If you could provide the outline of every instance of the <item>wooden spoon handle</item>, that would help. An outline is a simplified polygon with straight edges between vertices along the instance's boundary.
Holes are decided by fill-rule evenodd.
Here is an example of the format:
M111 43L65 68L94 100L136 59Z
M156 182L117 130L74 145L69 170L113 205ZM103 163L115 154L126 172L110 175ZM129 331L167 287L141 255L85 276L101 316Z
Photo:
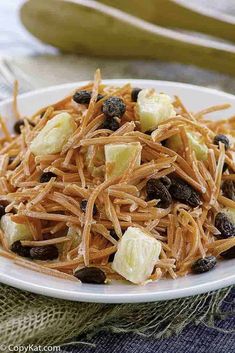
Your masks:
M216 37L221 38L235 42L235 16L231 16L218 11L193 4L189 1L183 0L146 0L142 1L138 0L133 0L129 1L123 0L99 0L99 2L112 6L148 21L161 26L171 28L180 28L186 30L204 33Z
M74 52L80 54L93 55L98 56L158 59L170 61L175 61L192 64L235 75L235 46L215 42L183 34L151 24L113 8L100 4L95 1L85 0L28 0L21 9L21 19L25 26L30 32L43 41L53 45L67 52Z

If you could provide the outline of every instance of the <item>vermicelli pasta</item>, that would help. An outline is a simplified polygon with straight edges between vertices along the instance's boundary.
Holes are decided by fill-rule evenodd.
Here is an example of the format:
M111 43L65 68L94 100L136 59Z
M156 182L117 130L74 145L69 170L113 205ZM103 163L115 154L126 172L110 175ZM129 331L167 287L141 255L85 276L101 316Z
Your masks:
M136 229L149 240L159 244L159 256L154 261L146 281L167 277L175 278L197 270L195 263L212 257L231 258L235 252L235 188L234 137L235 119L209 120L205 115L230 107L225 103L204 109L197 113L189 112L178 96L173 100L170 114L149 130L143 127L149 117L141 112L140 92L137 101L133 101L133 87L129 84L117 88L102 84L99 70L96 71L94 82L80 88L54 105L42 108L32 116L21 120L17 105L17 83L14 92L14 110L20 133L11 133L1 116L0 123L2 134L0 141L0 206L1 220L0 241L2 248L0 255L12 259L18 264L37 271L67 279L73 279L72 275L87 268L95 268L105 273L108 279L126 278L113 263L121 250L122 238L130 229ZM71 123L61 128L61 133L54 141L48 127L59 117ZM37 136L41 136L40 144L43 140L50 153L46 153L42 150L34 151L31 147ZM117 158L107 149L111 145L124 155L123 159L110 162L108 158ZM42 253L44 248L49 252L56 248L56 252L47 259ZM8 235L8 229L4 222L10 222L13 232ZM131 253L138 248L137 243L133 243ZM60 150L55 146L63 138ZM158 99L169 99L159 94ZM157 94L149 90L146 94ZM73 129L66 135L67 128ZM24 237L19 229L24 229ZM229 234L225 233L228 226Z

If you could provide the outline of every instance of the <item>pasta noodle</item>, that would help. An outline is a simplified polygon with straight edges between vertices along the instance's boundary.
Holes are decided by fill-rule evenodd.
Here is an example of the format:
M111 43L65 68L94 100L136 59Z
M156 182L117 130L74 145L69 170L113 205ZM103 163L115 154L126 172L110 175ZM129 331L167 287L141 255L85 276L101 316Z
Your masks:
M104 270L109 278L121 278L111 267L110 256L117 251L118 243L126 229L130 226L139 228L159 241L162 246L161 254L149 279L154 280L169 276L173 278L187 274L196 260L209 255L217 256L235 246L235 235L228 239L218 239L220 232L214 224L216 214L226 208L235 209L235 200L228 198L221 190L222 183L226 181L235 182L235 164L233 158L234 145L231 143L229 152L223 143L214 144L215 132L233 135L231 131L235 128L235 118L218 121L207 120L204 115L228 108L228 104L216 105L195 113L189 112L177 96L173 103L177 115L161 122L150 134L140 131L140 123L135 104L131 98L132 88L130 84L116 88L102 84L99 70L97 70L94 81L76 91L91 90L91 96L88 105L75 103L72 94L51 106L42 108L31 117L25 118L20 135L15 135L10 132L1 116L0 125L2 132L0 143L0 201L13 222L28 227L31 239L21 239L21 246L30 247L58 246L59 259L51 261L33 261L14 254L6 235L0 229L0 255L6 257L27 268L54 276L72 280L77 280L72 275L77 269L86 266L95 266ZM77 127L59 152L34 156L30 148L32 140L37 136L51 119L60 113L71 114ZM148 199L146 184L148 180L155 179L162 182L167 176L172 180L180 180L198 195L200 201L196 206L172 196L171 204L164 209L160 207L161 198ZM131 144L138 143L143 150L135 152L125 171L120 175L106 178L105 146L109 144ZM115 131L105 128L103 124L105 117L102 107L106 99L113 96L122 98L126 108L122 119L117 120L121 126ZM197 151L190 141L187 131L192 131L200 135L207 150L207 159L198 158ZM181 150L170 148L166 141L177 136L181 142ZM16 120L21 117L17 107L18 82L14 90L14 112ZM40 180L42 174L52 175L46 183ZM229 169L223 171L226 162ZM137 163L141 156L141 165Z

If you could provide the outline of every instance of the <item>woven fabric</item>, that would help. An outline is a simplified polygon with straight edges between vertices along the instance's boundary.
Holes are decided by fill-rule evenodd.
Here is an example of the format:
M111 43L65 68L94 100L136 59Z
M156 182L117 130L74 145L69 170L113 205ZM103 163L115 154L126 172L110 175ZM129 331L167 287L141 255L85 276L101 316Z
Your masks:
M72 340L72 338L87 334L93 335L102 330L119 333L126 333L130 332L146 336L151 336L157 338L169 337L174 333L180 333L187 324L192 323L206 322L210 326L214 326L214 318L222 315L221 308L221 304L232 288L223 289L218 291L192 297L174 300L151 303L112 305L73 302L36 295L14 289L4 285L0 285L0 340L1 344L10 345L24 345L28 344L43 345L49 345L62 344Z
M184 330L182 334L165 339L161 339L157 340L151 337L144 337L137 335L123 334L115 335L111 333L101 334L97 335L90 340L89 343L78 344L62 347L62 351L60 353L137 353L234 353L235 347L235 338L234 331L230 332L235 326L235 319L230 318L219 325L224 328L228 333L209 328L202 324L195 327L194 325Z

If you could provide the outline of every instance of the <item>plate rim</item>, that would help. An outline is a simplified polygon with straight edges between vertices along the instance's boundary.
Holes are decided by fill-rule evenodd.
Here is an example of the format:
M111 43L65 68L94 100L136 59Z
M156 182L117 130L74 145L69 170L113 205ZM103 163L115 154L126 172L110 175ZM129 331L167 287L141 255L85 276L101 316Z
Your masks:
M210 282L193 285L189 287L158 291L146 293L139 292L131 293L96 293L95 288L93 293L85 293L65 290L51 287L47 287L45 293L45 288L39 284L31 283L19 278L14 278L0 271L0 282L13 287L30 292L55 298L75 301L99 303L134 303L149 302L187 297L204 293L223 288L235 284L235 273L229 275L225 278L218 278ZM110 79L102 80L103 83L116 85L128 83L139 84L148 84L168 86L174 88L183 88L213 94L222 97L234 100L234 106L235 104L235 95L214 88L210 88L192 84L174 81L124 78L126 79ZM65 89L72 90L78 87L78 88L91 82L92 81L80 81L76 82L73 82L41 88L25 93L18 95L19 103L22 98L24 100L39 94L46 94L56 90L56 91ZM0 108L13 102L13 98L8 98L0 102ZM12 262L14 261L2 258L7 261L8 261L18 268L22 268ZM40 276L44 276L49 277L41 273ZM35 271L27 270L31 273ZM98 285L91 285L96 287Z
M188 88L192 90L195 89L209 93L213 94L222 95L231 99L235 99L235 95L231 93L226 92L222 90L217 89L183 82L163 80L147 79L122 78L117 79L106 79L102 80L102 83L109 84L116 82L116 84L124 84L132 82L147 83L155 83L165 85L178 86L184 88ZM44 87L37 89L24 93L18 95L19 100L43 93L48 93L54 90L70 88L78 86L76 87L87 85L93 81L85 80L81 81L70 82L62 84ZM0 101L0 106L11 103L14 99L10 97Z
M142 293L119 293L114 294L108 293L96 293L96 290L100 285L91 285L94 292L85 293L72 291L68 291L51 287L47 287L45 293L45 288L35 283L30 283L23 280L14 278L14 279L6 274L0 272L0 283L22 290L32 293L59 299L81 302L116 304L138 303L163 301L194 296L215 291L233 285L235 282L235 273L225 278L221 278L217 279L212 282L203 283L199 285L194 285L187 288L180 288L156 292ZM17 268L21 268L21 267L13 263ZM40 273L40 276L49 276ZM77 283L79 286L84 284ZM34 272L31 269L27 271ZM200 274L202 277L204 274ZM56 279L60 280L62 279L58 278Z

